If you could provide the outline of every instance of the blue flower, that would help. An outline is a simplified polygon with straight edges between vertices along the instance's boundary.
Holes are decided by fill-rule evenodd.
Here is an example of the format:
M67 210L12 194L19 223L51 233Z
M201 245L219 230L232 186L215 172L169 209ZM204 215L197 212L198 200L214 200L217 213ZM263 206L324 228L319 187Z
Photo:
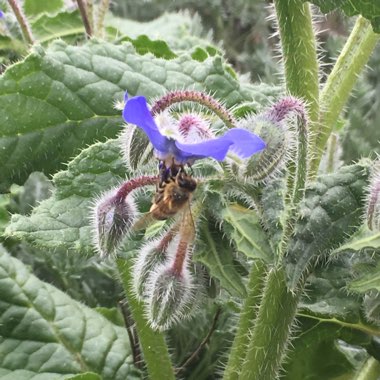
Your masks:
M157 157L161 160L169 160L173 158L177 164L191 163L195 160L210 157L220 161L224 160L229 150L244 159L264 149L266 145L262 139L254 134L244 129L238 128L229 129L222 137L212 138L198 142L199 138L194 141L194 134L188 133L186 135L181 134L179 126L177 124L175 133L173 133L173 124L169 129L169 133L159 127L149 111L146 98L142 96L137 96L130 99L126 93L123 114L125 122L137 125L145 132L153 146ZM197 135L207 135L212 136L211 131L203 131Z
M4 12L0 10L0 18L3 18L4 16Z

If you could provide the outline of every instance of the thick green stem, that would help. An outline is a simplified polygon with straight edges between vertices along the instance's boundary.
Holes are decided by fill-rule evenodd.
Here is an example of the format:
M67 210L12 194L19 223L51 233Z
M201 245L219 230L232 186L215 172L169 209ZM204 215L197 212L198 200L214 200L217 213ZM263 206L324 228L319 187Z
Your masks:
M299 119L297 131L297 162L289 162L288 169L289 176L287 200L290 204L290 209L294 210L296 206L303 197L307 177L309 156L313 154L314 141L312 136L319 114L319 89L318 64L315 34L313 30L310 6L301 0L274 0L281 40L286 88L290 94L305 101L308 111L308 126L305 119ZM293 214L289 212L287 226L284 236L284 243L293 232ZM282 243L282 253L286 247Z
M321 112L318 125L316 144L316 150L311 162L311 171L313 178L317 173L321 157L327 141L350 94L353 87L357 81L359 75L367 63L372 52L380 36L373 32L369 21L359 16L354 27L333 68L321 93L320 100L320 106Z
M239 380L250 380L254 379L267 380L272 380L278 377L285 351L289 342L292 327L296 314L299 299L302 292L302 288L297 289L294 293L290 292L287 287L283 268L274 268L268 274L262 297L262 301L259 308L253 331L250 337L245 361L243 363Z
M247 288L248 294L243 306L240 316L237 330L230 353L228 363L224 373L223 380L237 380L245 357L250 338L250 331L252 331L258 308L264 283L264 276L266 272L266 265L261 261L256 261L252 266L249 280Z
M353 380L378 380L380 375L380 363L374 358L372 357L368 359L360 370L355 376Z
M152 330L145 317L143 306L136 298L131 288L131 264L130 260L118 259L117 264L127 299L133 319L135 323L141 348L147 368L150 380L160 380L164 379L171 380L175 380L174 370L170 358L168 350L163 334L157 331Z
M309 118L312 123L317 121L319 112L319 89L318 64L315 34L313 30L311 17L310 6L302 0L275 0L274 2L277 16L281 42L286 87L289 93L294 96L302 99L308 104Z

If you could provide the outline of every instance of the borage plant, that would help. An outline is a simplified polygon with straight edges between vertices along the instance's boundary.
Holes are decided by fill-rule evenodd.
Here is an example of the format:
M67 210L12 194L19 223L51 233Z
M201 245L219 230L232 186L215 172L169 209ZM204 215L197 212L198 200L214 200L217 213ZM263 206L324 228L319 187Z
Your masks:
M342 110L377 41L379 6L363 1L339 3L347 15L360 14L326 81L322 79L309 3L299 0L274 0L274 9L280 37L284 85L280 87L246 83L221 57L220 50L200 35L191 34L198 22L185 13L165 15L143 26L107 13L109 2L77 1L78 8L56 1L44 4L36 0L25 0L22 7L14 0L0 3L1 62L7 66L0 79L1 181L0 228L3 233L0 261L0 378L35 379L127 379L148 377L152 379L277 379L376 379L380 371L378 348L380 332L379 303L379 162L366 158L347 166L336 165L338 127L345 124ZM314 0L324 13L333 10L335 6ZM168 42L153 39L160 29ZM62 171L62 164L75 156ZM43 174L54 174L52 182Z

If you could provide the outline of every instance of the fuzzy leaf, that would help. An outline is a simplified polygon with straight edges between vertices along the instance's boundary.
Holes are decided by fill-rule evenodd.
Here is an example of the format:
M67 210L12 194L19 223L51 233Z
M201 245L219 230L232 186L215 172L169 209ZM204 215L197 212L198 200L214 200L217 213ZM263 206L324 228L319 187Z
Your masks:
M372 256L373 260L375 261L374 265L368 266L355 276L355 279L348 284L347 288L351 291L357 293L363 294L372 291L370 290L375 290L380 291L380 256L378 252Z
M136 50L139 54L143 55L147 53L152 53L155 57L159 58L170 59L176 58L177 56L168 46L165 41L161 40L151 40L147 35L141 35L134 39L127 37L123 38L123 41L128 41L132 43Z
M364 160L357 164L341 168L337 173L321 176L316 183L312 185L306 190L305 199L300 205L300 218L296 224L294 236L290 240L288 252L285 261L289 288L294 289L307 269L312 269L317 260L325 256L332 250L340 245L360 227L363 213L363 201L368 180L370 161Z
M343 245L338 248L331 253L336 254L350 250L358 251L365 248L371 248L376 249L380 248L380 232L374 232L370 231L367 227L363 227L355 234Z
M253 85L241 85L225 66L220 56L211 57L202 62L192 60L186 53L168 61L146 55L138 55L130 44L116 45L104 42L91 41L83 46L69 46L59 40L45 50L37 46L25 60L9 67L0 78L0 108L2 112L0 123L0 164L1 168L0 181L2 189L7 188L11 182L23 182L32 170L42 171L46 174L53 172L62 167L63 163L85 146L97 140L104 140L108 137L114 137L122 128L121 112L114 109L113 105L116 100L121 101L126 90L132 95L138 94L146 96L151 99L165 93L168 89L189 88L211 92L224 101L228 107L258 98L265 104L271 100L267 93L259 94L264 86L258 86L257 94ZM277 95L276 90L272 89L273 95Z
M64 248L71 250L78 250L84 252L90 252L93 233L90 223L90 208L93 204L94 199L103 192L110 189L126 178L126 170L122 162L118 140L110 140L105 143L97 143L82 151L80 155L68 164L67 170L57 173L53 178L53 182L57 188L52 197L44 201L34 209L30 217L22 215L14 215L11 223L7 230L6 235L32 242L36 245L50 249Z
M25 0L24 3L24 10L27 15L32 16L47 12L56 12L60 10L63 6L64 3L63 0L50 0L47 2L43 2L40 0Z
M233 240L236 245L238 251L244 254L248 257L261 259L269 263L272 259L271 250L268 243L268 239L260 224L260 221L255 211L243 207L237 204L233 204L223 209L222 216L226 223L223 227L229 238Z
M200 242L198 247L197 245L194 255L194 260L203 263L208 269L211 276L219 281L221 286L228 291L231 295L242 298L246 295L246 290L242 280L242 275L238 272L239 264L234 259L233 250L227 239L222 237L219 230L218 230L210 224L204 223L200 229Z
M302 318L297 329L301 332L300 336L293 342L293 348L289 354L284 366L284 379L289 380L299 379L318 380L336 379L340 376L346 375L350 379L366 358L367 356L365 349L345 343L342 339L354 340L363 342L363 334L357 331L351 333L340 326L332 323L326 323L322 320L314 320Z
M52 373L37 373L32 371L20 370L8 370L0 368L0 380L13 380L17 379L18 380L102 380L97 374L88 372L78 375L68 375Z
M74 43L79 36L84 37L84 28L82 19L78 10L71 12L63 12L52 16L45 14L43 14L31 23L31 25L34 36L40 44L56 39L61 38L68 42Z
M46 373L51 377L44 377L52 379L57 375L73 375L85 372L93 372L99 374L102 379L116 380L139 378L133 366L128 336L126 330L112 324L99 314L85 306L73 300L64 293L52 286L39 280L18 260L10 256L1 246L0 249L0 368L11 371L22 370L34 372L41 375Z
M328 13L338 9L342 10L346 15L351 16L357 15L359 14L371 21L372 27L376 33L380 33L380 2L376 1L366 0L354 0L356 1L348 0L306 0L316 5L320 8L323 13Z

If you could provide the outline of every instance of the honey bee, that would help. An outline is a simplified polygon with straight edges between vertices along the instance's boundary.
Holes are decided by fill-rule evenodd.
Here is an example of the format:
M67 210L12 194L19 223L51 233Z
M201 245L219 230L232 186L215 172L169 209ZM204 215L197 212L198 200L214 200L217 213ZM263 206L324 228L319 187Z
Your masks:
M168 170L164 169L161 173L160 179L156 191L150 211L150 213L156 220L165 220L173 216L185 206L190 201L191 197L197 186L197 181L189 175L186 172L182 166L180 167L175 166Z

